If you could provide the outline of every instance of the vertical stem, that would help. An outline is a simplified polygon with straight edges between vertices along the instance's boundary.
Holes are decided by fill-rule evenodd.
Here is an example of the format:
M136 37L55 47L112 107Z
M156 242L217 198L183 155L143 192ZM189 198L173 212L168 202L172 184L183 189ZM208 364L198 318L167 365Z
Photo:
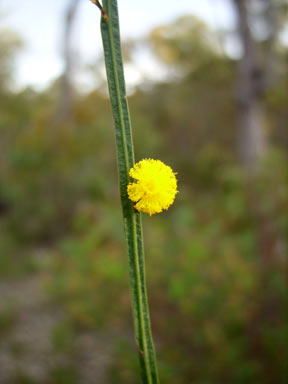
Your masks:
M128 249L131 293L132 299L133 316L136 339L141 368L142 380L143 384L159 384L154 348L151 331L147 295L146 290L144 256L141 214L135 211L132 202L128 199L127 190L129 169L133 167L134 163L134 154L132 138L130 118L126 96L126 91L121 50L117 0L103 0L103 6L108 17L106 21L102 16L101 25L101 29L109 91L115 124L116 141L120 187L120 191L123 214L125 235Z

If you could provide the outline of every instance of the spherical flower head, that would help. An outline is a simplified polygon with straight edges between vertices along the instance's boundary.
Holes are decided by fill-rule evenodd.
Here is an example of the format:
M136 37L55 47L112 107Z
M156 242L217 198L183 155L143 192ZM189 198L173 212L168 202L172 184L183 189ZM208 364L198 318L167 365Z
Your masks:
M174 201L177 190L177 181L174 173L171 168L159 160L147 159L143 159L134 165L134 167L130 169L129 175L134 181L129 183L127 189L128 195L130 200L136 203L135 208L139 211L147 213L150 215L161 212L169 207Z

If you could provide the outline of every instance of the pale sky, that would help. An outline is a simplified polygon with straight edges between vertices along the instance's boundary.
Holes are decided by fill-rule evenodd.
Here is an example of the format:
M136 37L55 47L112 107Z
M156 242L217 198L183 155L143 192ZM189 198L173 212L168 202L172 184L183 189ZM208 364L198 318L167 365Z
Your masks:
M9 27L18 32L24 41L25 47L17 59L16 72L16 81L20 86L31 85L41 88L49 84L53 78L57 77L62 72L61 45L63 14L70 0L56 0L52 1L42 0L0 0L0 13L5 16L0 18L5 27ZM118 3L122 38L142 36L146 34L154 27L160 24L167 23L184 14L194 14L208 23L214 28L233 29L233 13L229 0L119 0ZM74 43L77 53L82 64L92 64L96 57L101 54L101 39L99 27L100 14L97 8L88 0L81 0L74 32Z

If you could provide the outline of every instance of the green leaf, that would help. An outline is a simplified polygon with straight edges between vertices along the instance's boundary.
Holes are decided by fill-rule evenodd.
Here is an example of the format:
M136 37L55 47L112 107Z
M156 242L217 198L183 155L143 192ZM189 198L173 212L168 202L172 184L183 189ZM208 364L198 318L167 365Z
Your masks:
M159 383L154 348L151 331L147 295L146 290L145 271L142 226L140 213L136 212L127 194L127 187L129 179L129 170L134 166L134 154L130 118L127 100L120 40L117 0L103 0L103 6L108 17L106 22L102 17L101 24L101 28L105 60L109 91L115 124L115 128L117 152L121 200L124 222L124 228L128 250L133 313L135 333L142 374L142 379L143 383L155 384Z

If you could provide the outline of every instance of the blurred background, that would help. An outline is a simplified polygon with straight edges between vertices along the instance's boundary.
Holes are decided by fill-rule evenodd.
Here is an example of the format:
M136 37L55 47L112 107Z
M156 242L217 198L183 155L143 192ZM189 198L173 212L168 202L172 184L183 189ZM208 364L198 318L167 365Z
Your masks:
M179 193L173 206L165 213L143 217L147 267L148 290L153 331L158 356L161 382L167 384L287 384L288 331L284 311L287 299L288 177L288 111L287 72L288 50L288 9L286 0L209 0L147 1L118 0L130 109L134 135L136 160L149 157L163 160L178 173ZM89 0L63 0L55 2L28 0L21 2L2 0L0 4L0 358L0 382L4 384L125 384L139 384L138 368L130 305L128 269L119 198L113 122L108 98L99 27L100 12Z

